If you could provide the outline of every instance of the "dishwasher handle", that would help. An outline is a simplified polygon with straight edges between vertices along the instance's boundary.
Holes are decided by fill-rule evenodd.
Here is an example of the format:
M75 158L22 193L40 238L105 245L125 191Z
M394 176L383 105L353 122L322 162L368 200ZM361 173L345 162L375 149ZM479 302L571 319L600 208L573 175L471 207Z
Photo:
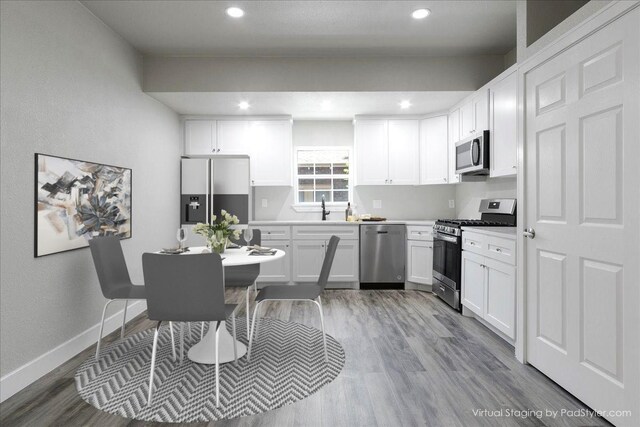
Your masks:
M388 231L382 231L378 230L377 233L378 234L388 234Z

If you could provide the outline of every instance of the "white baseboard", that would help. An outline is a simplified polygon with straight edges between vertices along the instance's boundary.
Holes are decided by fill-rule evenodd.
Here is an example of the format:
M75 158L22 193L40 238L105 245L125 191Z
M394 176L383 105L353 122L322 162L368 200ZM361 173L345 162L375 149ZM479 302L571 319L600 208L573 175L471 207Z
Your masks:
M85 331L0 378L0 402L4 401L40 378L53 370L97 342L97 337L100 327L99 323ZM105 336L117 329L121 326L123 309L105 319L103 336ZM130 304L127 311L127 318L132 319L146 310L146 301L140 300Z

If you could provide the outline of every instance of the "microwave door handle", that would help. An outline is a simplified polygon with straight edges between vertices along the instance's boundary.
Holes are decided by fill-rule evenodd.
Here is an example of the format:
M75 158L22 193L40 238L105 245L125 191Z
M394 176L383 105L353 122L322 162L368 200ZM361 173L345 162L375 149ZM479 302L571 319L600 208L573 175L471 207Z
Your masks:
M479 163L480 159L479 150L480 152L480 143L479 139L473 139L471 142L471 146L469 151L470 153L471 161L471 165L476 167ZM478 153L477 158L478 160L476 162L476 156L474 156L474 151L477 146L477 151Z

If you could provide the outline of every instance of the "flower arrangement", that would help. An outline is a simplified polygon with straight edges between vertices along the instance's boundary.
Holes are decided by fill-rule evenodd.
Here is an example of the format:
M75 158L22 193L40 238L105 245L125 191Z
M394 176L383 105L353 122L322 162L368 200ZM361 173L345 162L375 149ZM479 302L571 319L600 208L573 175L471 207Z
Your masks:
M227 245L229 238L232 234L235 240L240 239L241 229L233 229L232 226L239 224L239 220L237 216L231 214L224 210L221 210L221 214L219 218L215 215L211 215L211 224L200 223L196 224L193 229L194 233L204 236L207 241L207 246L216 253L223 253Z

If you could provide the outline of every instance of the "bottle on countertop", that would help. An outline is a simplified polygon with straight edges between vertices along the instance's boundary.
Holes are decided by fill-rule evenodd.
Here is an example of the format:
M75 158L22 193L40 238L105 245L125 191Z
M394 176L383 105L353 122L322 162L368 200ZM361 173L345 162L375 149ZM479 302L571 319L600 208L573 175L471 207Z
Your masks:
M353 215L353 213L351 207L350 202L348 202L348 206L346 210L345 211L345 219L346 221L350 221L350 219Z

